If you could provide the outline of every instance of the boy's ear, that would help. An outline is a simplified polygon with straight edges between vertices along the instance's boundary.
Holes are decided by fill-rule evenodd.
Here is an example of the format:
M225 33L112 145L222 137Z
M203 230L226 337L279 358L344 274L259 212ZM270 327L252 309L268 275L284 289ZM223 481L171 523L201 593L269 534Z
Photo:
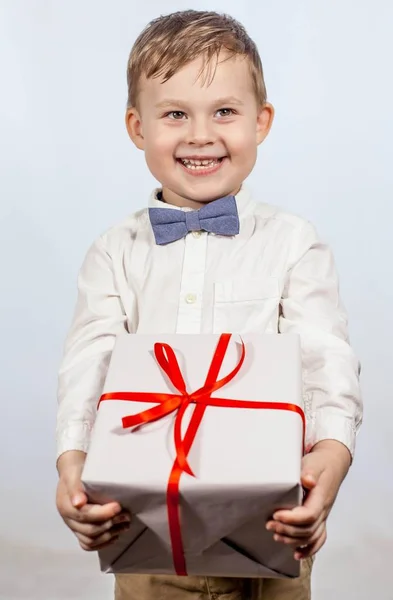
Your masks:
M138 149L144 150L144 141L142 123L139 113L135 107L127 109L125 117L126 127L129 135L131 139Z
M259 110L257 118L257 128L256 132L257 136L257 144L259 145L264 141L270 130L274 119L274 110L273 106L269 103L265 103Z

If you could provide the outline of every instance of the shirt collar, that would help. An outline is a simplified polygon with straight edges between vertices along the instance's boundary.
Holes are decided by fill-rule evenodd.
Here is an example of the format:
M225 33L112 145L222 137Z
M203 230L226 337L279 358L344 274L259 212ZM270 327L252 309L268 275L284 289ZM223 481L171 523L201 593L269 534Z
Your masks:
M238 193L235 197L240 218L244 217L253 212L254 203L252 199L251 194L248 188L243 184L241 188ZM164 208L181 210L185 212L191 211L193 209L189 207L179 207L169 204L167 204L157 198L157 194L161 192L161 188L156 188L152 193L149 200L149 207L156 208Z

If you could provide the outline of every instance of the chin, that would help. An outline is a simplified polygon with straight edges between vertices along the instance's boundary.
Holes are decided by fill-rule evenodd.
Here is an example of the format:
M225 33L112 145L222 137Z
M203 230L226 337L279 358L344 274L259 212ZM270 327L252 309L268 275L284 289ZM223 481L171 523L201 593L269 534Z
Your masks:
M234 193L234 190L238 191L242 185L240 184L237 186L232 187L206 186L205 188L197 189L190 189L185 192L185 197L196 202L210 202Z

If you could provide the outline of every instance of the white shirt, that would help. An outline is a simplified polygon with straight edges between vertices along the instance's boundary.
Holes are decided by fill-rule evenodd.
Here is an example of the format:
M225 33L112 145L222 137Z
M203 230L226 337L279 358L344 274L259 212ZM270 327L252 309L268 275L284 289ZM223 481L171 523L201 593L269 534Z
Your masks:
M232 238L199 232L189 233L185 238L163 246L155 245L147 209L140 210L100 237L89 250L80 271L78 282L78 300L59 375L57 437L57 456L68 450L88 450L91 430L95 420L97 402L100 396L116 336L121 333L220 333L224 332L299 333L301 338L305 411L307 420L306 445L308 449L322 439L335 439L346 445L353 456L356 435L362 416L362 405L359 388L359 364L348 342L347 317L339 299L338 280L331 251L318 237L311 223L269 205L255 202L244 186L236 197L240 221L240 233ZM156 197L157 189L150 198L150 206L164 206Z

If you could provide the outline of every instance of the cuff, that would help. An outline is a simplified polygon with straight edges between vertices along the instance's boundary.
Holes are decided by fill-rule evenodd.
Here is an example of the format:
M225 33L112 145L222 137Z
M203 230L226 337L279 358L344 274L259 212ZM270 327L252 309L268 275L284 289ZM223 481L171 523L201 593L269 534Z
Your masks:
M309 452L314 445L321 441L329 439L338 441L347 447L353 460L355 451L357 428L352 418L343 414L338 414L336 408L325 408L318 410L316 415L312 415L311 419L307 422L306 443L306 451Z
M62 453L73 450L78 450L87 453L89 448L91 433L93 426L88 420L83 422L79 422L68 424L66 428L58 427L56 438L57 451L56 456L56 462Z

